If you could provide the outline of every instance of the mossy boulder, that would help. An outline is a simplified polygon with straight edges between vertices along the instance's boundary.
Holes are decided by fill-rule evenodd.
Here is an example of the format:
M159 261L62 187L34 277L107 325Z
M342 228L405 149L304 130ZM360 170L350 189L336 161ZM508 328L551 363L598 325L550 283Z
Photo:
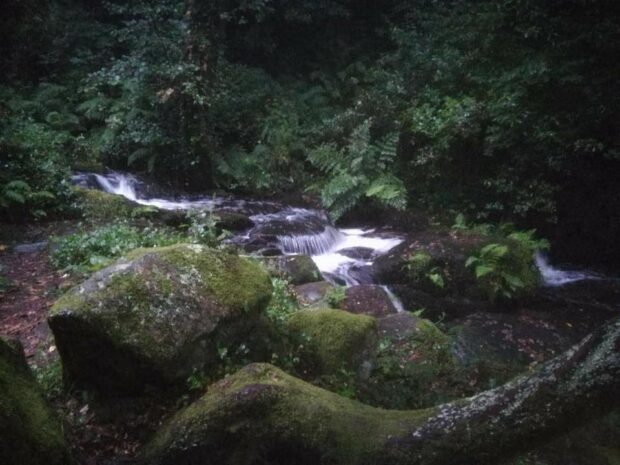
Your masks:
M254 330L271 296L272 288L269 276L258 264L232 254L198 245L179 244L163 248L135 250L109 267L100 271L59 299L52 308L48 320L63 362L64 376L69 383L106 392L136 392L148 385L172 385L184 381L195 369L207 373L221 362L219 354L225 349L229 354L241 345L249 346L250 339L260 342L260 336Z
M322 281L322 276L316 264L308 255L292 255L269 257L264 257L260 259L266 266L272 275L286 279L291 285L300 285L313 282Z
M288 321L288 328L292 335L298 339L303 346L300 357L303 364L316 374L322 374L327 375L336 373L343 369L358 372L363 371L373 358L377 340L377 329L375 319L365 315L356 315L341 310L327 309L318 310L304 310L293 314Z
M252 364L211 386L203 397L171 418L144 449L140 462L149 465L182 465L212 463L225 465L262 464L419 465L493 464L600 416L600 412L618 406L617 385L620 374L620 323L616 322L590 335L573 348L524 376L514 379L499 387L465 398L418 410L389 410L374 408L316 387L297 379L270 365Z
M131 218L135 211L139 211L144 208L138 204L122 196L108 193L103 191L76 186L73 189L75 196L75 206L85 219L99 223Z
M63 436L61 426L46 403L26 363L21 346L17 343L0 339L0 463L20 465L65 465L72 463Z

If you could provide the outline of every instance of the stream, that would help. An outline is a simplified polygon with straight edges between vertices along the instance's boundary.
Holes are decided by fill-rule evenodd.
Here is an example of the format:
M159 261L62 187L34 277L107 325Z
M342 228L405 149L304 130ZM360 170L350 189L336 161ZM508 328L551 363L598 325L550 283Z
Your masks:
M166 210L181 210L204 209L242 213L247 214L255 225L245 231L232 237L229 241L239 245L247 250L259 253L305 254L311 257L326 280L332 283L350 286L374 283L370 270L374 260L404 241L404 235L390 230L379 230L372 228L338 228L332 224L325 212L320 210L294 207L268 201L244 199L227 196L213 196L177 197L163 193L134 175L112 171L105 174L89 173L78 173L73 176L72 182L83 187L100 189L109 193L119 195L139 204ZM534 260L540 271L545 286L557 287L578 281L604 279L599 275L583 271L562 270L552 266L545 255L537 253ZM402 309L400 302L387 287L383 286L396 307Z

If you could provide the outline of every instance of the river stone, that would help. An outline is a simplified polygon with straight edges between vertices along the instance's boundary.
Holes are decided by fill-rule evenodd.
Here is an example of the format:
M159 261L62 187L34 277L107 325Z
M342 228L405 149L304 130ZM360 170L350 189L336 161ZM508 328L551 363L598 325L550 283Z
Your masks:
M493 313L481 312L470 315L462 320L454 322L450 332L454 339L453 352L461 364L468 365L481 362L524 367L534 362L539 363L556 356L576 343L584 335L580 332L561 322L556 322L540 314L519 311L515 313Z
M408 312L401 312L399 313L393 314L377 319L377 324L380 337L382 339L386 338L392 341L402 341L414 335L416 331L418 322L422 320Z
M352 248L339 249L337 254L343 255L350 258L361 260L371 260L375 254L375 250L370 248L362 247L350 247Z
M207 373L220 363L218 349L224 347L230 351L241 344L246 344L271 296L272 287L268 274L256 263L225 252L198 245L180 244L159 249L139 249L97 273L59 299L52 308L48 320L63 362L64 376L68 382L80 387L94 388L102 392L139 392L147 385L164 386L182 383L196 369Z
M373 285L360 285L347 288L345 292L345 299L340 303L340 308L352 313L370 315L375 317L379 317L397 313L397 310L387 293L381 286Z
M360 373L365 370L374 356L377 340L377 326L374 318L364 315L356 315L339 310L331 309L321 309L317 310L302 310L293 314L286 323L292 336L298 339L303 347L300 355L301 363L315 374L335 374L344 369Z
M313 259L306 255L283 255L285 256L264 257L260 258L270 271L272 275L286 279L291 285L299 285L323 280L321 274Z
M46 403L39 388L26 363L22 347L18 342L0 339L0 463L20 465L64 465L72 463L63 437L60 423Z
M488 296L484 289L480 287L472 269L466 266L467 259L473 255L477 255L482 247L493 242L508 246L508 253L503 257L502 262L507 272L519 277L525 286L520 292L521 296L532 294L539 283L539 274L534 264L531 251L515 240L501 236L443 230L434 230L415 234L382 256L378 257L372 265L375 282L390 285L403 285L438 296L456 296L479 300L488 300ZM423 254L429 257L428 263L419 271L409 269L410 257ZM441 274L444 284L439 286L426 276L431 272Z
M294 292L300 305L305 306L311 306L324 301L329 290L333 288L333 286L327 282L322 281L304 284L294 287Z

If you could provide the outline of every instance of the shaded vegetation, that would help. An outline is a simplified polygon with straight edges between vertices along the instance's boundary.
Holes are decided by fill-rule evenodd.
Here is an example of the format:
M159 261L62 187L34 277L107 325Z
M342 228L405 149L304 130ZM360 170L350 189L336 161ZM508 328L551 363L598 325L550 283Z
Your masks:
M0 180L0 206L3 216L14 219L25 210L35 217L62 214L70 195L66 183L68 167L102 162L115 167L149 171L162 180L187 188L219 187L255 192L307 189L318 194L335 219L359 203L374 203L396 208L454 209L481 220L510 220L541 228L559 242L558 253L586 260L595 251L605 251L600 261L616 263L620 252L608 239L619 232L618 195L613 176L619 167L618 112L618 10L612 1L535 2L530 0L409 2L386 0L376 2L328 1L176 2L171 0L97 3L82 1L31 0L14 3L17 19L3 20L1 102L0 152L5 160ZM576 237L592 237L585 247L576 247Z

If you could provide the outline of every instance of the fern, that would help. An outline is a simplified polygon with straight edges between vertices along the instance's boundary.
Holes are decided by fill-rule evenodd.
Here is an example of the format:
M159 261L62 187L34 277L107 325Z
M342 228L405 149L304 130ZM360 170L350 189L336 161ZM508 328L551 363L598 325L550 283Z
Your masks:
M335 220L352 208L364 197L375 200L381 204L398 209L404 209L407 204L406 186L391 170L397 155L398 133L390 133L375 142L371 136L371 120L367 119L353 129L349 136L347 145L341 149L332 143L319 145L308 153L307 159L328 178L321 188L322 203Z

